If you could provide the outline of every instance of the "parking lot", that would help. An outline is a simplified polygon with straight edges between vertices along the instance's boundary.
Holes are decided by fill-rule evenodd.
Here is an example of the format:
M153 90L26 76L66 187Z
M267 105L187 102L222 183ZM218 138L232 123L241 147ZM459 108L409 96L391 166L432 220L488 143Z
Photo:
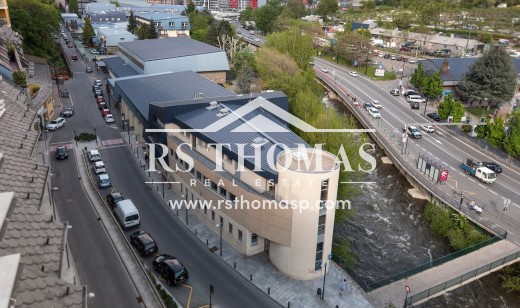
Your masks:
M407 61L398 61L398 56L404 57L403 55L389 53L382 51L383 54L387 54L395 56L395 61L390 58L379 57L379 53L374 53L371 59L372 63L382 64L384 69L387 70L396 72L397 76L400 77L400 72L404 70L404 77L409 77L414 72L416 67L417 67L417 63L410 63L409 60L415 57L404 56L407 58ZM419 61L423 59L418 58Z

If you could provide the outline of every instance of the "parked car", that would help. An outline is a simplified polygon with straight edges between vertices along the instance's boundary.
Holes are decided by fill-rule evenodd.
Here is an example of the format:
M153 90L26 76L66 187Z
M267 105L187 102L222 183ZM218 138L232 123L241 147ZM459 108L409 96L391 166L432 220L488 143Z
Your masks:
M107 106L105 102L99 102L98 105L98 107L100 110L108 108L107 107Z
M441 121L441 119L438 113L428 113L427 116L435 121Z
M89 66L87 66L86 69L86 73L92 73L93 71L91 67Z
M398 61L402 61L403 57L401 56L397 56L396 59Z
M358 75L358 73L354 71L350 71L349 74L350 76L357 77Z
M51 122L46 125L46 129L49 130L55 131L55 130L64 126L66 122L64 118L59 117L59 118L56 119L51 121Z
M100 87L103 85L101 80L95 80L95 85L99 86Z
M94 92L95 92L95 96L98 97L96 96L101 96L103 95L103 91L98 87L99 88L96 88Z
M115 207L116 203L117 202L123 200L125 200L124 199L121 193L117 192L113 192L115 193L111 193L106 196L106 200L109 205L113 208Z
M67 159L68 157L68 152L66 147L64 146L58 146L56 149L55 154L57 159L60 160Z
M109 174L104 173L98 175L98 187L101 188L107 188L112 186L110 179L108 175Z
M407 134L411 137L417 139L423 138L422 137L422 135L418 128L414 126L408 126L407 130Z
M403 96L408 97L406 96L413 95L418 95L418 94L415 90L411 89L407 89L403 91Z
M381 109L382 107L381 103L377 100L372 100L371 105L372 103L373 107L378 108L376 109Z
M491 162L482 162L481 164L485 167L489 168L490 169L496 173L498 173L497 174L502 172L502 168L497 163Z
M430 125L422 125L421 128L421 130L425 131L427 133L433 133L434 131L434 127Z
M97 103L105 102L105 100L103 96L102 95L98 95L96 98Z
M395 89L390 90L390 94L392 94L394 96L399 96L400 94L400 93L399 89L395 88Z
M96 90L100 90L101 92L101 88L98 86L94 84L92 86L92 92L94 92L95 94Z
M425 100L422 96L418 95L414 95L416 94L407 96L407 101L411 103L412 102L424 103L425 101Z
M102 117L104 117L109 114L111 114L110 110L107 108L103 109L102 108L101 113Z
M386 53L383 58L388 59L392 56L391 55L387 53Z
M74 112L74 108L72 107L67 107L63 109L62 114L65 117L69 117L73 116Z
M392 60L396 60L396 56L395 55L391 55L390 58Z
M103 161L96 161L93 166L95 174L98 174L107 173L106 167Z
M417 61L417 59L415 58L411 58L409 61L410 64L416 63Z
M368 111L369 109L375 107L370 103L367 102L363 104L363 108Z
M378 53L378 57L383 58L384 57L384 53L380 52Z
M112 114L109 114L104 117L106 123L114 123L115 121L115 120Z
M420 108L420 104L417 102L410 102L410 105L411 109L418 109Z
M71 56L71 60L78 60L78 58L76 54L72 54Z
M379 111L375 108L371 108L368 110L369 114L370 115L374 118L381 118L381 115Z
M408 62L408 58L406 57L402 57L402 61L404 62Z
M91 150L87 152L87 156L90 162L94 162L101 161L102 159L100 154L98 150Z
M138 230L132 234L131 233L130 240L131 244L135 247L138 252L141 256L148 256L154 254L158 251L158 247L156 242L153 238L149 233L142 230Z
M68 43L67 46L69 48L73 48L73 45L70 43Z
M167 254L163 254L155 258L152 264L154 270L158 272L162 278L166 280L169 285L177 285L189 279L189 275L187 270L178 259L172 256Z

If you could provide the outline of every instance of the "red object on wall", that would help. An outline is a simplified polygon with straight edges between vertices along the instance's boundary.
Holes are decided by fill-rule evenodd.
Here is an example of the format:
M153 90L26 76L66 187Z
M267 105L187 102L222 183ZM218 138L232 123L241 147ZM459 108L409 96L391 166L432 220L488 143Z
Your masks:
M229 3L229 7L232 8L237 9L238 7L238 0L230 0Z
M250 0L249 3L249 7L253 8L257 8L258 6L258 0Z
M441 170L439 181L442 182L446 181L448 180L449 170Z

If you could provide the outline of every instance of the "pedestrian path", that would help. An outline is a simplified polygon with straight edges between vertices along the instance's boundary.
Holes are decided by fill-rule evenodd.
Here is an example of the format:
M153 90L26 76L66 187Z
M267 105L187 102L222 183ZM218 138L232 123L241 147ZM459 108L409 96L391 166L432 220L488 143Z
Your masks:
M270 296L283 306L308 308L323 307L364 307L374 307L364 298L365 294L338 265L331 261L328 265L328 274L317 279L306 281L294 280L279 272L271 263L266 253L261 253L248 257L241 254L225 241L223 241L222 260L260 290ZM212 227L204 222L202 216L197 216L194 210L174 209L174 214L196 237L214 251L216 255L220 255L219 247L220 243L219 230L217 226ZM146 164L143 148L130 145L131 151L142 170L147 182L157 182L157 184L148 184L164 201L166 207L170 201L179 200L169 185L163 183L162 175L157 172L145 172ZM340 293L340 284L343 279L347 279L347 286L341 297ZM317 295L317 289L322 288L325 282L324 300ZM122 132L122 140L129 140L127 132ZM130 140L134 140L132 131ZM227 233L223 232L223 236L227 237Z

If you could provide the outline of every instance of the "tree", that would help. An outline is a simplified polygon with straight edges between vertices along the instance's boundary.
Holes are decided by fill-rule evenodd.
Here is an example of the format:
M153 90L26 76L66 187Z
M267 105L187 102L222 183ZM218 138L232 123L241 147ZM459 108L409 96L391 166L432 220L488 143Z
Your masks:
M118 0L111 0L110 3L115 5L116 7L120 7L121 6Z
M140 25L138 29L137 27L136 34L139 40L143 40L147 39L148 33L149 33L149 29L148 29L150 26L148 24L144 23Z
M24 51L26 53L45 58L54 56L58 54L58 50L54 41L51 36L50 31L59 32L60 13L56 5L42 2L38 0L9 0L9 10L11 17L12 25L12 29L16 31L23 37ZM3 43L8 45L8 41Z
M504 48L500 47L493 47L476 61L472 65L467 73L463 76L461 81L458 86L458 93L463 101L483 100L485 98L491 103L495 105L500 105L505 102L509 101L513 97L516 85L516 73L512 63L511 58Z
M504 148L508 154L512 156L512 157L516 157L520 155L520 111L515 111L511 116L509 123L510 123L507 132L507 136L504 142Z
M266 5L253 11L254 20L256 24L257 29L261 31L262 33L266 34L272 32L274 28L274 24L276 20L283 10L278 1L271 1Z
M237 84L237 93L245 94L250 93L251 84L253 80L254 74L254 72L251 66L247 63L244 64L246 65L243 65L238 73Z
M364 63L369 56L373 47L369 39L360 33L356 31L346 31L341 34L337 34L337 40L335 48L338 57L341 56L347 60L348 62L353 63L356 59L360 63Z
M64 6L61 2L59 2L58 7L58 8L61 13L65 13L66 10Z
M284 12L291 13L286 15L290 15L294 18L300 18L304 16L305 16L305 8L302 1L298 0L288 0L286 5L284 9Z
M411 24L413 20L413 17L411 13L407 11L396 10L393 14L392 17L392 25L402 31L403 30L407 30L411 28Z
M191 0L190 0L187 5L186 10L183 12L187 15L190 15L188 14L192 13L196 12L196 7L193 1Z
M83 42L85 43L89 46L91 46L92 41L91 40L95 35L95 33L89 17L88 16L85 20L85 22L83 28L83 35L82 33Z
M338 1L336 0L321 0L318 4L318 5L316 9L316 13L321 16L326 20L327 16L331 16L338 12Z
M504 120L502 117L498 116L499 117L496 117L494 122L488 125L489 127L489 131L486 140L489 144L496 148L502 146L504 142L506 136L505 133L505 125Z
M443 83L439 72L437 72L429 76L424 80L423 93L426 95L427 99L431 97L431 98L436 99L441 96L443 89L442 87Z
M157 39L159 36L153 18L152 19L151 17L149 26L147 30L146 40L147 39Z
M242 23L246 22L247 21L252 21L253 19L253 11L251 7L247 7L247 8L240 12L239 18L239 22Z
M308 66L309 60L310 62L315 52L314 49L314 45L312 39L309 35L302 35L298 29L293 29L283 32L278 32L267 36L264 45L266 47L272 47L284 54L288 54L297 64L302 69Z
M78 13L78 0L69 0L68 2L68 6L69 12Z
M27 85L27 77L25 73L25 72L18 70L13 72L13 80L17 86L26 87Z
M454 116L453 117L454 122L460 122L461 119L465 112L463 106L459 101L455 101L452 94L448 94L450 95L445 96L443 102L440 103L438 109L438 113L441 119L446 119L450 116Z
M130 15L128 19L127 31L131 33L134 33L137 27L137 22L135 17L133 13L133 10L130 10Z
M416 69L415 70L411 77L410 82L413 85L418 89L420 90L422 89L425 82L425 80L426 76L421 62L419 62Z

